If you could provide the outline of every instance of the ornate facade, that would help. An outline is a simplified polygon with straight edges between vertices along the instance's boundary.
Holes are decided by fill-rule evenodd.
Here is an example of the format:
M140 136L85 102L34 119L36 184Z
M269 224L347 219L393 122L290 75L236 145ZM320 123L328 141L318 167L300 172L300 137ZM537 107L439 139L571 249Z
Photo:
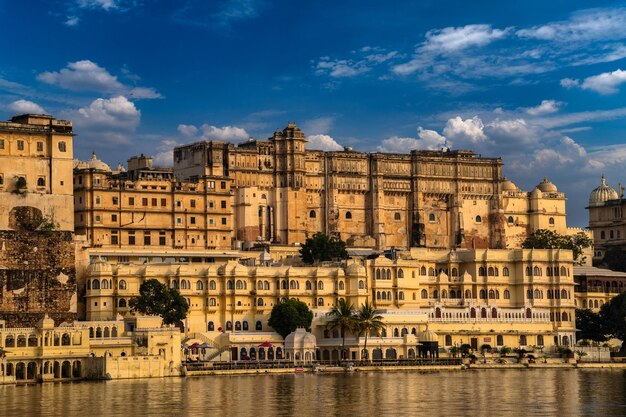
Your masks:
M591 192L587 209L589 210L589 229L593 232L594 246L594 260L602 260L607 249L614 247L622 249L626 249L626 217L623 216L626 209L626 201L623 200L623 192L621 184L618 186L619 193L613 188L607 184L604 176L602 176L600 185Z
M479 346L489 339L492 345L525 346L551 346L557 344L572 344L575 340L573 263L571 252L555 250L462 250L456 251L413 249L408 255L392 261L383 257L355 262L345 267L287 267L245 266L235 261L212 265L111 265L103 261L92 264L86 286L88 320L105 320L118 314L129 315L128 299L138 294L139 287L144 280L154 278L181 291L191 307L185 324L189 333L204 333L214 338L222 332L262 332L270 329L267 324L272 307L282 299L295 298L306 303L316 314L313 331L319 342L333 337L324 332L327 311L342 297L357 306L367 301L383 311L387 325L384 337L401 338L407 334L425 331L427 326L438 334L440 346L467 343Z

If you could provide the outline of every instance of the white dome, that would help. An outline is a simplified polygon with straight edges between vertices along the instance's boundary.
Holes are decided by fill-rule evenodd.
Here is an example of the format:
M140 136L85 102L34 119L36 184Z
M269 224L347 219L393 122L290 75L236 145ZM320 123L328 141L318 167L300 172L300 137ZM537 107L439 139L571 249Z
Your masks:
M438 340L438 335L435 333L427 329L423 332L418 333L418 341L421 342L437 342Z
M316 338L313 334L308 332L303 328L297 328L295 331L286 336L285 341L285 347L294 348L315 348L316 344Z
M346 271L346 275L349 276L365 276L366 274L366 270L364 266L357 262L355 262L347 266Z
M511 181L505 177L506 178L503 178L502 186L502 190L505 191L517 191L518 189L518 187Z
M102 161L98 159L95 152L92 153L92 157L87 163L87 167L90 169L94 169L107 171L111 172L111 169L107 164Z
M611 187L607 185L605 179L604 174L601 180L601 184L592 191L589 197L589 206L601 206L607 201L611 200L615 200L619 198L617 192Z

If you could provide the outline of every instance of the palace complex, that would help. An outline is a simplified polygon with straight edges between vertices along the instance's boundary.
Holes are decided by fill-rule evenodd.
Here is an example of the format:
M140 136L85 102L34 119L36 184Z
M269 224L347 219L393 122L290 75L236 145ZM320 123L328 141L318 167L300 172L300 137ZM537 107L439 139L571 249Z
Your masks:
M581 230L566 228L565 195L546 179L527 193L502 176L502 160L459 150L413 151L409 154L362 153L348 148L339 152L307 151L305 134L293 123L266 140L252 140L237 145L216 141L195 143L174 148L172 168L153 167L151 156L135 156L113 170L94 155L86 162L72 160L72 123L40 115L22 115L0 125L0 316L8 327L0 332L0 346L14 352L12 372L29 376L33 365L40 380L73 375L75 367L113 375L136 375L125 371L124 356L161 357L137 376L177 374L179 360L156 348L132 349L155 325L138 325L129 309L129 299L139 294L140 283L152 278L180 291L191 307L182 327L184 340L196 340L206 348L204 359L270 358L270 351L258 350L258 344L270 341L282 351L271 351L273 359L296 354L267 324L272 307L288 297L304 301L315 314L310 337L300 332L291 337L308 345L301 357L337 359L343 338L326 330L327 312L342 298L358 306L368 301L383 313L385 329L369 338L367 357L405 358L439 354L439 349L469 344L477 351L481 345L548 348L576 343L574 308L586 298L575 289L575 268L571 250L521 250L521 242L534 230L545 229L568 235ZM348 243L349 261L305 267L298 257L299 245L315 231L335 235ZM63 346L45 338L58 333L62 342L65 332L82 356L119 358L99 365L81 359L63 360ZM347 335L349 358L362 359L365 339ZM34 348L39 360L20 360ZM165 351L177 344L162 340ZM46 365L46 355L61 357ZM53 321L39 322L46 312Z

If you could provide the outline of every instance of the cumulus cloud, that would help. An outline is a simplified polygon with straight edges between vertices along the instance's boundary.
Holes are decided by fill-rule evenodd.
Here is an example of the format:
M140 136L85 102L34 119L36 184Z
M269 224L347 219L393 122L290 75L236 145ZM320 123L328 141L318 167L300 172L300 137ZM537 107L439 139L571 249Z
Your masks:
M580 81L578 79L566 78L565 78L560 80L560 85L565 88L567 89L571 89L572 88L577 87L580 85Z
M154 166L161 167L169 167L173 165L173 149L181 144L175 140L171 139L163 139L156 148L157 153L154 155L153 160Z
M487 24L472 24L461 27L448 27L436 30L432 30L426 33L426 40L419 49L421 51L434 51L439 53L446 52L452 52L472 47L481 47L506 36L510 31L510 29L495 29Z
M157 91L149 87L135 87L127 86L120 82L118 78L96 63L89 60L82 60L68 63L66 67L58 71L47 71L40 74L36 77L39 81L73 91L93 91L101 93L114 94L123 94L138 99L149 99L162 97Z
M558 102L554 100L542 100L541 104L535 107L528 108L524 111L531 116L537 116L558 112L563 103Z
M31 101L21 99L11 103L9 106L9 109L17 114L31 113L40 114L45 114L46 112L43 107Z
M197 127L193 125L179 124L177 128L178 132L180 132L183 136L190 137L194 136L198 133L198 129Z
M376 148L379 152L402 153L407 153L415 149L428 150L437 150L446 146L446 138L433 130L423 129L422 127L418 127L417 138L413 138L393 136L382 141L381 145Z
M332 127L334 123L335 118L331 116L325 116L312 119L305 121L302 125L302 130L307 134L312 135L316 135L325 134L329 132Z
M607 72L599 74L600 75L591 76L585 79L580 86L582 89L595 91L596 92L605 95L613 94L618 92L618 88L621 84L626 83L626 71L619 69L612 72Z
M308 139L307 148L310 149L326 151L340 151L344 149L340 144L335 141L335 139L328 135L324 134L318 134L314 135L310 135L306 138Z
M246 130L240 127L230 126L218 127L206 124L204 124L199 128L202 132L202 139L209 140L216 140L228 142L237 142L247 140L251 137Z
M119 0L77 0L76 2L77 6L81 8L92 9L101 9L107 11L119 8L121 1Z
M444 135L448 138L455 147L462 146L466 146L473 147L475 144L487 141L487 137L483 131L484 125L481 119L476 116L470 119L463 120L462 118L457 116L448 120L443 131Z
M136 130L140 123L141 117L141 112L136 108L134 103L130 101L124 96L117 96L109 99L99 98L90 103L89 105L67 114L68 118L73 121L77 132L80 132L81 137L91 140L95 140L99 138L105 138L111 141L119 143L131 143L130 135Z

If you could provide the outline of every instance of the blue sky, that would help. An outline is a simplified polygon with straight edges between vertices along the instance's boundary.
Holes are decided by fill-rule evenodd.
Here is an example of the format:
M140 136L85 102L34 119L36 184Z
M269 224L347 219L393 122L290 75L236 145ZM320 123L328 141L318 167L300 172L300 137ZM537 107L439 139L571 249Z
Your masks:
M100 0L0 1L0 119L7 119L18 112L44 112L74 121L76 133L75 154L84 160L94 151L112 166L137 153L153 154L160 165L170 163L172 146L204 138L238 142L250 136L264 138L293 120L309 135L309 147L334 149L349 145L364 151L408 152L412 149L461 148L503 158L505 175L529 192L545 175L568 195L569 225L587 225L586 200L604 172L610 185L626 180L623 168L626 155L626 3L601 1L391 1L315 1L223 0L207 1Z

